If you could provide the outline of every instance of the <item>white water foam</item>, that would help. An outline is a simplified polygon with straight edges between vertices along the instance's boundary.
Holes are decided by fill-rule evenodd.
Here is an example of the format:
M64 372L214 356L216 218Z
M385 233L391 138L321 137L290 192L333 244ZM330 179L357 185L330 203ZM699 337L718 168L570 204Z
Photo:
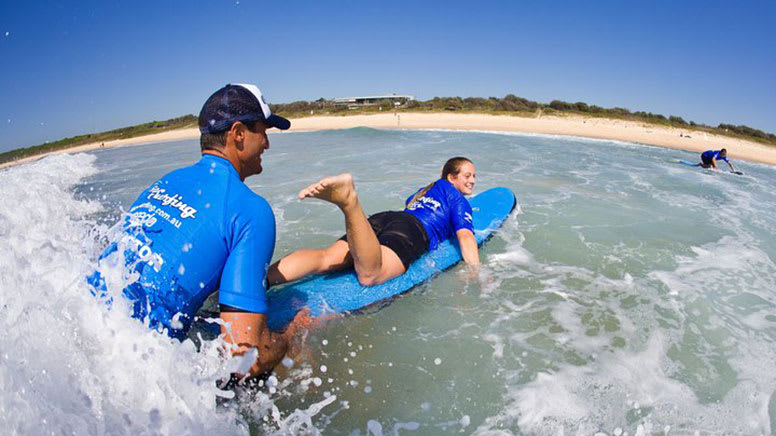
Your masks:
M703 404L689 387L673 378L671 366L664 358L669 345L659 332L650 338L645 349L641 353L620 352L605 356L593 365L579 366L565 365L557 371L540 373L535 380L523 386L511 388L505 397L506 404L500 412L486 419L473 434L516 434L503 428L518 428L517 434L640 434L644 435L653 434L697 432L704 434L714 433L721 428L734 429L737 434L769 434L768 415L768 397L756 391L752 392L753 383L746 382L732 390L721 404ZM760 419L739 420L740 409L757 411Z
M247 434L250 428L246 420L260 422L265 433L319 433L310 420L337 397L332 396L304 410L296 410L284 418L267 394L259 392L253 396L251 404L236 408L216 408L216 398L231 396L216 388L216 381L244 363L241 358L223 359L222 341L203 341L199 351L191 340L180 342L151 331L129 316L130 306L121 298L116 299L110 310L90 295L84 279L102 248L101 239L109 229L84 218L99 211L101 204L76 199L71 189L84 178L96 173L93 155L53 155L31 164L14 167L0 172L0 186L4 186L4 200L0 205L0 330L0 360L0 427L3 434Z

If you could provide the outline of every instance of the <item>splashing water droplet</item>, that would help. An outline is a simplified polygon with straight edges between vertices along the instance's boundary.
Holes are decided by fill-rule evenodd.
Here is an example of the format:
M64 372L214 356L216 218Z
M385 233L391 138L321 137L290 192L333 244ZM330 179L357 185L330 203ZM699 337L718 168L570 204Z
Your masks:
M183 315L183 314L179 312L174 315L172 320L171 321L170 326L174 329L179 330L184 328L184 326L180 319Z

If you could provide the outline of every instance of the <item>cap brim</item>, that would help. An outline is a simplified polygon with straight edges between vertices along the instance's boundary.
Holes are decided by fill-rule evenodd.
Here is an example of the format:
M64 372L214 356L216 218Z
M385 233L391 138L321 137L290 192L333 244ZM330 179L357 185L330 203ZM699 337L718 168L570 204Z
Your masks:
M283 117L277 116L279 115L271 114L265 121L269 126L277 128L283 130L289 129L291 124L289 120Z

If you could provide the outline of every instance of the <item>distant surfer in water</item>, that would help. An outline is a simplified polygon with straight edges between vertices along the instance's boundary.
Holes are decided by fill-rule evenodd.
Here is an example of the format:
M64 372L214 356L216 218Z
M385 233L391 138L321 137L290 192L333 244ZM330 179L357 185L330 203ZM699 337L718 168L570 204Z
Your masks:
M436 248L439 243L455 235L459 242L463 259L470 265L479 265L478 247L473 232L471 207L464 196L472 193L476 178L474 165L468 158L456 157L447 161L442 170L441 178L421 189L407 199L403 211L380 212L367 218L360 205L352 177L347 173L325 178L300 191L298 195L299 199L316 198L336 204L345 216L346 235L325 249L303 249L292 252L270 267L268 278L271 285L293 281L314 273L322 273L354 268L360 283L366 286L376 285L403 274L412 262L428 251Z
M698 165L704 168L709 168L718 169L717 164L717 160L724 160L729 166L732 172L738 173L730 162L727 157L727 150L723 148L724 149L718 150L710 150L704 151L701 155L701 160L702 162Z
M261 155L270 146L266 130L271 128L288 129L291 122L272 113L258 88L251 84L230 84L213 93L204 104L199 115L201 159L193 165L166 174L143 192L131 207L116 241L106 248L95 273L88 278L95 294L106 297L107 289L123 288L122 294L132 302L133 316L174 338L184 340L196 313L211 294L220 291L218 300L225 339L233 344L232 354L242 354L254 348L258 349L258 356L249 371L250 375L259 375L273 369L285 355L295 330L294 323L282 334L271 332L267 326L266 274L275 246L275 217L267 201L244 184L244 179L263 171Z

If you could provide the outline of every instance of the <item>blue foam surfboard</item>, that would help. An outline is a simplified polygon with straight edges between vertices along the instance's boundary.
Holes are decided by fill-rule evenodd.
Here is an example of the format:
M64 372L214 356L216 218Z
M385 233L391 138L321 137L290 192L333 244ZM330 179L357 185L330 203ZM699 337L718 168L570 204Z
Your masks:
M271 290L267 295L268 311L268 325L273 330L282 330L302 308L309 308L311 316L317 317L335 313L350 313L401 294L428 280L436 274L455 265L462 260L457 241L455 237L441 243L437 249L427 253L411 264L405 274L379 285L367 287L360 284L353 270L314 276ZM473 210L473 225L478 246L484 243L505 220L516 206L516 197L508 188L493 188L477 195L469 200Z
M677 163L695 167L699 167L703 167L697 163L695 163L683 160L678 160ZM740 171L736 170L732 170L729 172L738 175L743 175L744 173Z

